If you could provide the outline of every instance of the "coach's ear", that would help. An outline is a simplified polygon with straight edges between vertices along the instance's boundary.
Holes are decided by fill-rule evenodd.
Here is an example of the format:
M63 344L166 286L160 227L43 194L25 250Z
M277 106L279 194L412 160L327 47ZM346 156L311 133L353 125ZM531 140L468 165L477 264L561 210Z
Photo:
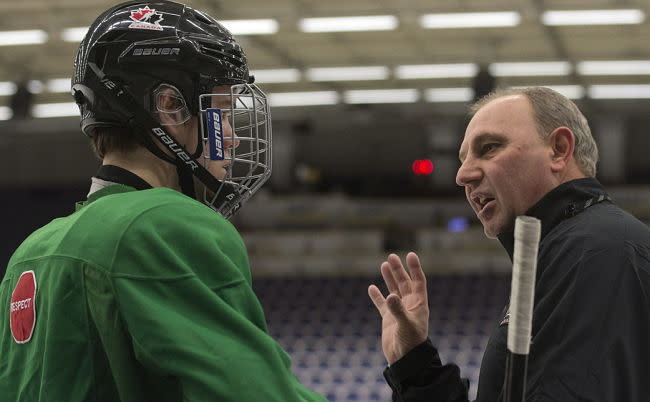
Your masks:
M563 126L557 128L548 135L547 142L550 148L551 156L551 170L556 173L566 170L568 166L574 159L575 141L575 137L573 133L569 128Z

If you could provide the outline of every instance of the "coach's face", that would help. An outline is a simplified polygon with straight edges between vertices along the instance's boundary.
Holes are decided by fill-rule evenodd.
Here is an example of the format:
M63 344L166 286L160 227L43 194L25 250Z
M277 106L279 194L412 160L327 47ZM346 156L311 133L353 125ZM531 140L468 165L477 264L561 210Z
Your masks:
M458 185L463 186L469 203L482 223L487 236L493 238L503 232L512 228L516 217L522 214L555 186L550 166L553 149L538 135L531 105L524 95L511 95L495 99L483 106L474 116L467 127L459 155L462 164L458 171L456 180Z

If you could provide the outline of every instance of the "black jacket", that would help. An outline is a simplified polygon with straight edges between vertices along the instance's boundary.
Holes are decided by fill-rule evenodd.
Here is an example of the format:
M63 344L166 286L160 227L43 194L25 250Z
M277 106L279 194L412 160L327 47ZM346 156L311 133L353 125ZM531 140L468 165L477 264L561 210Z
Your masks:
M526 402L561 401L650 402L650 228L612 203L597 180L588 178L564 183L550 192L526 213L542 220L542 235L539 248L531 345L528 370ZM453 364L442 365L436 349L429 340L413 350L385 371L385 376L393 390L393 401L425 401L430 402L467 401L467 382L461 379L458 367ZM507 306L486 347L480 371L477 402L496 402L501 400L504 379L508 317ZM513 233L498 236L512 259Z

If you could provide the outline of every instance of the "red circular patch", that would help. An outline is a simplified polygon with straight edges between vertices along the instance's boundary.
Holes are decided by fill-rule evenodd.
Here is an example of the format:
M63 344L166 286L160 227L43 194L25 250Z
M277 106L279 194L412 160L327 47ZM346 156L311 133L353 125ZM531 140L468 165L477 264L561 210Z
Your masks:
M32 337L35 325L36 317L35 304L36 282L34 271L27 271L22 273L13 291L10 304L10 326L12 335L15 341L20 344L28 342Z

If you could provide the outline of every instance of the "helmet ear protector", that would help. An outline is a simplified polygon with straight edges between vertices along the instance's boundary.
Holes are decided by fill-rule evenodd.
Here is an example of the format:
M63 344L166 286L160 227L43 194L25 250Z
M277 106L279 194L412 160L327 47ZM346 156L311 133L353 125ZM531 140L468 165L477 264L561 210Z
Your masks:
M129 91L124 84L115 79L106 76L96 64L89 62L86 74L86 81L97 90L92 92L89 87L79 84L73 85L72 89L73 95L78 104L83 104L99 98L117 108L116 112L123 117L126 124L134 133L143 137L145 145L152 153L165 160L176 165L185 172L195 176L209 188L215 195L215 203L220 204L229 202L237 198L237 192L231 184L218 180L208 172L206 168L196 161L187 150L165 131L161 124L148 114ZM155 138L159 144L171 152L176 158L170 157L154 144L150 137ZM238 203L230 208L230 215L234 214L241 205ZM194 193L190 197L195 198Z
M191 118L191 114L185 100L180 92L175 86L166 83L162 83L153 91L152 112L157 118L162 126L180 125L186 122Z

